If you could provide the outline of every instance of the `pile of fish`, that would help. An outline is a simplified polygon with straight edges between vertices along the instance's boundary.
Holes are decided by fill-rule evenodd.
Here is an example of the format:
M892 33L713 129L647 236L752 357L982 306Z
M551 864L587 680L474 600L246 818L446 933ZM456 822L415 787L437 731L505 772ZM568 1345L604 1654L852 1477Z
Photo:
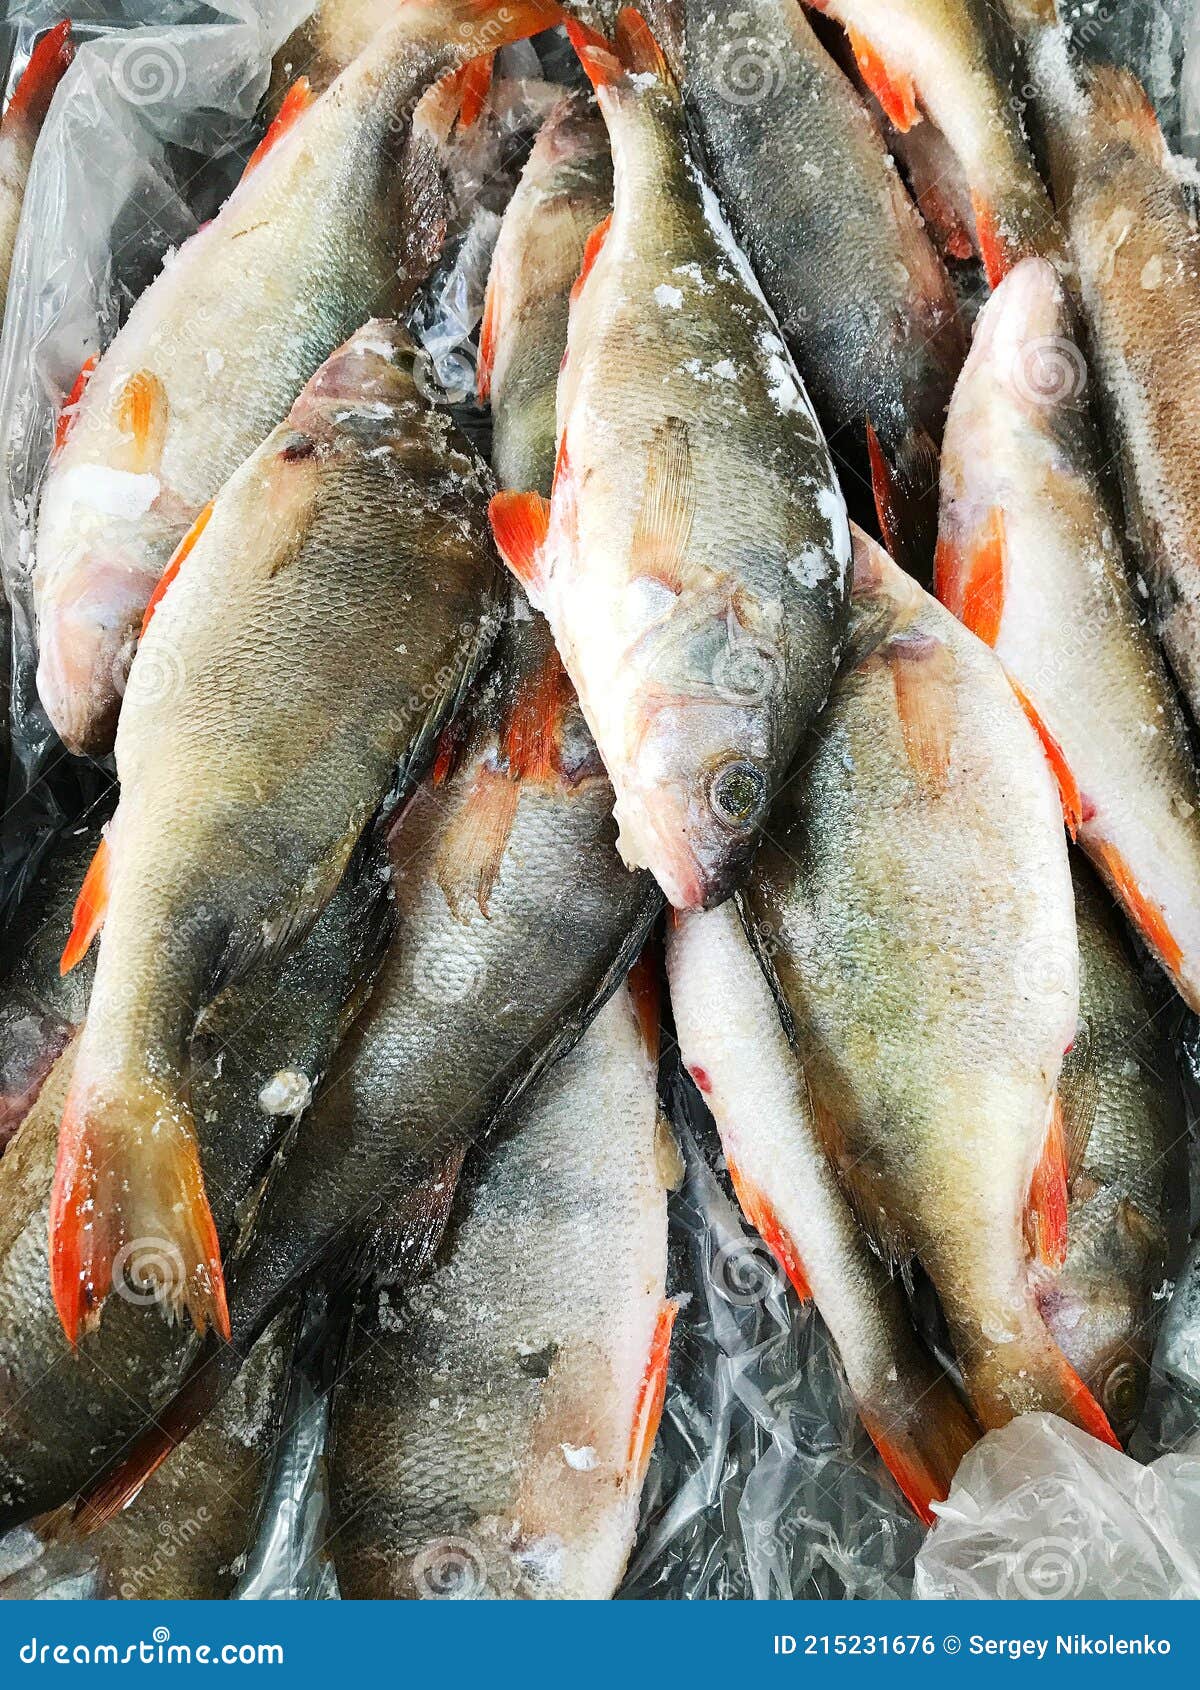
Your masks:
M1200 472L1187 418L1200 383L1200 233L1153 107L1131 68L1088 56L1048 0L647 1L646 9L551 0L326 0L277 54L261 137L225 205L166 262L61 400L24 555L4 567L33 596L38 694L62 753L114 773L111 793L59 832L7 922L0 981L0 1527L28 1527L54 1559L86 1554L95 1594L227 1597L255 1538L297 1368L331 1401L326 1553L345 1597L611 1598L633 1549L687 1288L668 1249L668 1206L683 1169L658 1074L676 1048L747 1226L825 1323L880 1468L927 1525L974 1443L1025 1413L1048 1410L1110 1445L1135 1431L1188 1207L1187 1122L1173 1035L1200 1003ZM477 340L478 400L450 406L413 327L454 243L457 156L504 88L508 48L552 31L559 75L496 236ZM74 92L69 23L39 39L0 126L0 265L7 282L39 127Z

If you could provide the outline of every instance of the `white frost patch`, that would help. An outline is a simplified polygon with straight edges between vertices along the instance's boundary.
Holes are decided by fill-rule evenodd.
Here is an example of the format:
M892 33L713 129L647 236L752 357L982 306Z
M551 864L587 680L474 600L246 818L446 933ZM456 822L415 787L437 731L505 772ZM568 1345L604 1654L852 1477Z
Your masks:
M575 1471L593 1471L597 1465L597 1453L593 1446L576 1447L563 1442L560 1446L566 1464Z
M736 367L729 359L723 359L712 365L712 375L724 380L736 381L738 374Z
M829 578L831 571L829 554L817 546L809 545L797 556L788 561L788 571L802 588L811 589L824 584Z
M71 468L63 478L60 491L64 502L84 505L101 514L133 521L141 517L151 508L162 487L157 476L117 470L98 464L86 464Z
M678 310L682 308L683 302L683 294L681 289L665 284L659 284L654 290L654 299L661 308Z
M209 348L205 354L206 369L209 376L214 378L219 375L225 366L225 357L220 351L214 348Z
M267 1115L274 1116L299 1114L307 1107L312 1097L312 1085L307 1075L297 1069L283 1069L266 1082L259 1092L259 1106Z
M394 345L381 338L371 338L361 335L355 342L355 348L358 352L375 354L391 362L396 350Z
M847 510L844 498L839 486L822 486L818 493L818 509L831 526L835 556L843 572L843 579L851 561L851 544Z
M713 290L712 285L705 276L703 271L698 263L694 261L689 261L674 268L673 274L683 277L692 283L701 294L710 294Z

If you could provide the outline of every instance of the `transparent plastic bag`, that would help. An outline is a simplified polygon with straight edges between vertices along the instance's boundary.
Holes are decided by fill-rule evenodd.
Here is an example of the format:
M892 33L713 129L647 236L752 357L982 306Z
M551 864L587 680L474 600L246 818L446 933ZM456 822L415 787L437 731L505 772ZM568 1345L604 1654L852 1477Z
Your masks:
M963 1460L946 1504L938 1505L939 1520L917 1555L914 1595L922 1599L1194 1599L1200 1596L1200 1454L1167 1454L1147 1467L1052 1415L1028 1415L985 1437Z

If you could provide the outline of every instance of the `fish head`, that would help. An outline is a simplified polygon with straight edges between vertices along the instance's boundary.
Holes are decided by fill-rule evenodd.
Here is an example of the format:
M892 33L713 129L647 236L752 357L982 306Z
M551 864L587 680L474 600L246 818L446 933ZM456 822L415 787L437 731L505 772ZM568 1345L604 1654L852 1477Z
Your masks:
M1076 341L1073 311L1056 268L1044 258L1028 257L1016 265L993 292L982 309L954 402L955 412L978 412L982 424L998 396L1011 405L1038 432L1044 432L1057 413L1082 410L1088 381L1087 363Z
M1038 1288L1038 1305L1055 1340L1101 1404L1115 1433L1124 1440L1132 1431L1140 1415L1149 1381L1149 1368L1145 1348L1147 1308L1141 1289L1113 1273L1096 1272L1094 1267L1090 1271L1067 1273L1054 1282Z
M630 753L621 779L616 780L622 853L631 865L650 867L674 908L712 908L731 896L748 871L792 737L789 730L795 715L785 655L767 635L748 626L729 599L709 597L687 619L670 618L655 640L658 650L630 700Z
M110 749L144 611L160 572L157 566L147 569L140 555L117 541L107 546L100 540L79 550L67 566L57 572L51 590L39 599L37 688L43 707L67 748L78 754L102 754Z

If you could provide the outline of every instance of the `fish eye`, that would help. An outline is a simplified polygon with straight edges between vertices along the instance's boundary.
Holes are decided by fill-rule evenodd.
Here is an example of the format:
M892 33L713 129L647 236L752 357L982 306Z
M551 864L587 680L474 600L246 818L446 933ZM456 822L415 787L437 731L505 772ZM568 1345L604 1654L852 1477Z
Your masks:
M710 804L719 819L731 827L747 828L757 821L765 809L767 801L767 781L764 772L752 763L740 760L724 765L712 779L709 791Z

